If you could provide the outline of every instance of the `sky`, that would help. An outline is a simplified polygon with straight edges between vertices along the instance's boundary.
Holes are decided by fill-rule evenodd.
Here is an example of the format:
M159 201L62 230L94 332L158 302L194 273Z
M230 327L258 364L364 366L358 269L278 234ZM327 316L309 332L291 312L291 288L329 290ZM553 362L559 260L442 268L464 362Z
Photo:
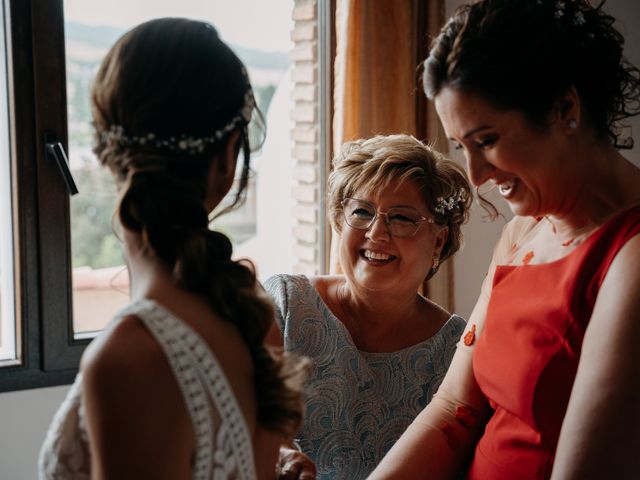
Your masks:
M294 0L110 0L65 0L64 4L66 20L92 25L114 26L128 28L152 18L168 16L181 16L206 20L214 25L223 39L227 42L249 48L272 51L289 51L291 47L290 34L292 27L291 17Z

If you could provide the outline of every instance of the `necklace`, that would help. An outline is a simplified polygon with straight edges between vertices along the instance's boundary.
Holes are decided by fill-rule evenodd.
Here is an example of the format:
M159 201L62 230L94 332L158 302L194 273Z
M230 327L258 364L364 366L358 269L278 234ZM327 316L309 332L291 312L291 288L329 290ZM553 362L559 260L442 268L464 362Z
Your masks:
M555 225L551 219L547 216L542 218L544 218L550 224L553 235L555 237L562 247L576 246L586 239L597 227L591 224L589 224L584 227L575 230L572 236L564 239L557 239L558 234L557 229Z
M542 263L555 259L554 254L550 260L549 256L548 249L552 244L564 249L573 246L577 246L592 234L598 227L598 225L589 224L573 231L571 236L561 238L555 225L549 217L545 216L535 217L538 223L544 219L549 225L550 233L543 234L542 242L538 241L533 243L525 242L528 248L516 243L512 244L509 259L510 263L525 265L529 265L534 259L538 260L539 256L537 253L542 253ZM564 257L564 254L559 255Z

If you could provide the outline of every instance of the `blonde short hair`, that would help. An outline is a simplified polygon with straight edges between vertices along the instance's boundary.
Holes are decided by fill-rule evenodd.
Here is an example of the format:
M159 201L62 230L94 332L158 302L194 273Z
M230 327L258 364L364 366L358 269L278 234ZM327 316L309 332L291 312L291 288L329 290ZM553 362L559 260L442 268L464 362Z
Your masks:
M418 187L423 199L436 223L448 227L448 238L442 250L440 260L443 261L458 251L462 244L461 226L468 220L472 197L471 188L466 174L463 168L437 151L409 135L398 134L385 136L381 135L366 139L361 139L345 143L333 160L333 169L329 177L327 198L329 217L334 229L340 233L342 228L343 210L341 201L359 191L374 192L382 190L395 181L399 182L399 187L408 181ZM438 208L442 203L439 199L453 199L461 198L452 209Z

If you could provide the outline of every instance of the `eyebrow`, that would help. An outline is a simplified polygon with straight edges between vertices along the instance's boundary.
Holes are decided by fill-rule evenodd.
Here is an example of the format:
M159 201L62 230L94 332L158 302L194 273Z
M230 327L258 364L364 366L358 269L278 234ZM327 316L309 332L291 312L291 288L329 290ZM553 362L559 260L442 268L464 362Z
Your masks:
M469 131L463 135L462 139L466 139L475 134L481 131L491 129L492 127L488 125L483 125ZM456 140L450 137L449 136L449 140L454 141Z
M483 125L481 126L480 126L467 132L463 137L465 139L466 139L475 134L481 131L490 129L492 127L488 125Z

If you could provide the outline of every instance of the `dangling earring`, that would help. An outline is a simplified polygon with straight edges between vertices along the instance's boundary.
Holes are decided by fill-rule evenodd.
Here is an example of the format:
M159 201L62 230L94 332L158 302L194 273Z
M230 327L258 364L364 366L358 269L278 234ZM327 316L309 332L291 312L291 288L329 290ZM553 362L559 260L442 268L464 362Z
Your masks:
M431 270L435 272L436 271L439 265L439 256L435 256L435 254L432 258Z
M568 128L572 130L576 130L578 125L576 119L570 119L567 124Z

